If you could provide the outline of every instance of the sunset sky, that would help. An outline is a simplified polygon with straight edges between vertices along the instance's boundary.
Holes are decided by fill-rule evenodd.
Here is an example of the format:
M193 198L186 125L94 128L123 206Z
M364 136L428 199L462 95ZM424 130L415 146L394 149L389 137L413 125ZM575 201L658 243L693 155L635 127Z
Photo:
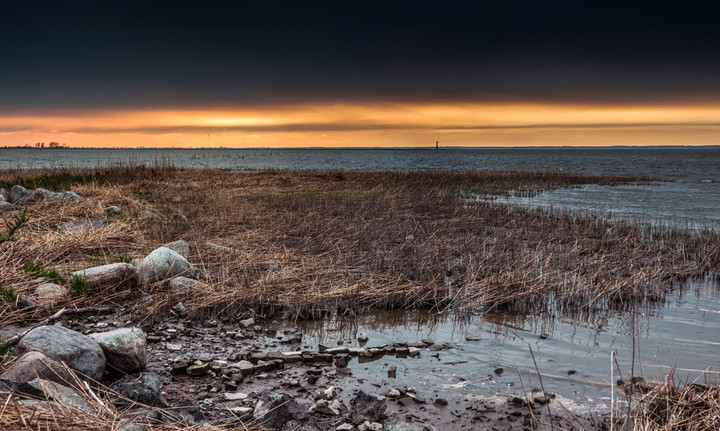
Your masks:
M431 146L437 141L446 146L624 145L720 145L720 6L688 2L605 2L516 1L465 2L234 2L230 5L211 2L19 2L3 8L4 21L0 28L0 147L55 141L72 146L137 146L158 147Z

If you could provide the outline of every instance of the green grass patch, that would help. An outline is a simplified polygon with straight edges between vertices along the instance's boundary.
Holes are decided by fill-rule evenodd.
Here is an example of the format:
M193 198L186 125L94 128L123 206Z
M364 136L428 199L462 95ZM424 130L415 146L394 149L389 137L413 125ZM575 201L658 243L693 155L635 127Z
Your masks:
M17 299L17 294L12 287L8 288L3 288L5 287L0 286L0 299L7 302L15 302Z
M86 296L88 292L89 288L86 277L80 274L73 274L70 280L69 289L74 293L81 296Z
M5 341L0 340L0 364L3 364L8 355L9 354L12 347L10 342L9 340Z
M96 173L80 174L78 175L65 172L54 174L47 174L32 178L17 177L10 182L0 181L0 187L9 189L14 185L20 185L28 189L44 188L56 192L62 192L70 190L74 185L91 183L108 184L108 179L106 174Z
M40 273L44 271L44 267L38 264L34 263L30 263L23 266L23 272L26 273Z

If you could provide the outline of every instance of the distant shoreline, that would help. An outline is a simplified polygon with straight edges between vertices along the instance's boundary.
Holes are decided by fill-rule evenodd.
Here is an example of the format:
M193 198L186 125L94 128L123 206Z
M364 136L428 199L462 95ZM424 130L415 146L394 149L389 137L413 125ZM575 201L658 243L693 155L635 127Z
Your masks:
M197 150L201 151L214 150L394 150L434 150L503 150L520 149L524 150L539 149L720 149L720 145L650 145L646 146L630 145L616 145L614 146L510 146L506 147L496 146L441 146L437 148L433 146L403 147L325 147L321 146L311 147L81 147L65 146L40 148L28 146L0 146L0 149L49 150L161 150Z

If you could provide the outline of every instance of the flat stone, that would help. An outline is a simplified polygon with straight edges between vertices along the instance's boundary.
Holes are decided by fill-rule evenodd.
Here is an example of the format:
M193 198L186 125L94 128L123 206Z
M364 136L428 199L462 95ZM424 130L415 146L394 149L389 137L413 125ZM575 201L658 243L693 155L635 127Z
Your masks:
M66 385L75 382L75 377L71 371L61 363L49 357L38 351L32 351L26 353L16 360L9 364L0 376L0 378L6 379L18 382L28 382L38 378Z
M134 289L138 284L138 276L137 271L134 266L128 263L115 263L84 269L73 273L74 276L80 276L84 277L89 289L93 291L98 291L108 289L115 291L124 291Z
M105 216L97 218L84 219L76 220L64 223L60 227L66 232L74 233L85 232L91 232L96 230L106 225L107 225L107 219Z
M247 399L249 395L247 393L237 392L233 393L225 392L224 395L225 399L229 401L234 401Z

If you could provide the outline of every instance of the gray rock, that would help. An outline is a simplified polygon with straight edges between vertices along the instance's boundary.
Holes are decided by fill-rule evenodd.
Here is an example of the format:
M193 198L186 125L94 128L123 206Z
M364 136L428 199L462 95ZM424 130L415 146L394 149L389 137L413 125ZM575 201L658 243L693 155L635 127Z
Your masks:
M335 431L354 431L357 429L354 425L347 423L343 423L335 428Z
M332 416L338 416L342 414L342 412L346 410L346 407L338 400L329 401L324 399L317 401L314 405L310 407L309 412L310 414L317 413Z
M136 423L129 418L123 418L118 422L117 427L117 431L150 431L150 428L148 426Z
M385 431L427 431L427 427L425 425L407 422L405 421L400 421L390 424L386 424Z
M234 249L229 247L228 247L216 244L209 242L207 242L203 244L203 248L209 250L218 251L228 253L235 253L238 251Z
M68 192L57 193L53 193L50 199L57 200L61 200L76 203L84 201L84 198L73 192L67 191Z
M56 305L58 301L64 297L68 292L67 288L54 283L43 283L36 287L35 292L35 296L38 304L45 307L50 307Z
M160 392L162 386L160 378L156 373L138 373L124 376L113 384L110 388L112 392L111 397L113 404L119 407L126 407L133 403L137 403L152 407L168 407L167 402Z
M295 429L288 426L305 427L301 429L317 429L317 425L306 408L304 408L286 394L281 395L273 392L263 392L260 396L259 400L255 407L253 416L258 421L266 428L278 431L288 429Z
M104 215L103 217L87 219L76 220L64 223L60 226L64 231L69 232L89 232L94 231L106 225L107 225L107 219Z
M353 423L358 424L366 421L373 422L379 422L385 417L385 413L387 409L387 402L385 397L374 395L362 390L358 392L357 396L350 401L350 406L351 410L350 419Z
M243 328L247 328L254 325L255 323L254 319L252 318L247 318L249 319L242 320L239 322L240 324Z
M10 200L10 195L6 189L2 188L0 188L0 202L9 202Z
M161 218L155 213L151 211L145 210L138 212L138 218L146 218L152 220L156 220Z
M84 276L90 290L97 291L107 289L111 289L115 291L122 291L134 289L138 284L138 274L136 268L128 263L114 263L90 268L74 272L73 275Z
M362 343L367 342L369 339L368 335L364 332L360 332L357 337L358 341Z
M49 190L42 188L37 188L32 194L32 200L34 201L38 201L42 200L49 199L53 196L53 192Z
M0 376L3 379L7 379L18 382L28 382L38 378L63 384L70 384L74 382L75 378L70 370L61 363L37 351L32 351L24 354L18 359L10 364Z
M159 247L144 258L139 266L138 271L142 284L149 284L165 280L179 276L186 276L192 274L192 268L189 262L182 256L166 247Z
M118 206L109 206L105 208L105 211L106 215L110 216L119 215L123 212L122 211Z
M41 326L32 330L22 338L13 351L13 355L21 356L30 351L38 351L55 360L66 364L73 369L93 380L101 381L106 362L105 356L101 347L90 338L78 332L59 326Z
M173 291L180 292L188 290L193 288L197 288L203 286L203 283L197 280L181 276L173 278L169 281L169 286Z
M102 348L106 358L107 366L113 370L128 374L141 371L146 367L148 360L146 334L139 328L134 327L130 328L122 328L107 332L91 334L89 337L99 344Z
M162 245L186 258L188 257L191 251L190 245L186 241L182 240L178 240Z
M11 187L10 196L10 202L15 203L19 201L25 200L31 197L31 193L25 188L19 185L15 185Z
M45 398L56 401L74 409L82 411L86 413L95 413L95 409L85 398L69 387L52 381L41 379L35 379L28 383L43 392Z

